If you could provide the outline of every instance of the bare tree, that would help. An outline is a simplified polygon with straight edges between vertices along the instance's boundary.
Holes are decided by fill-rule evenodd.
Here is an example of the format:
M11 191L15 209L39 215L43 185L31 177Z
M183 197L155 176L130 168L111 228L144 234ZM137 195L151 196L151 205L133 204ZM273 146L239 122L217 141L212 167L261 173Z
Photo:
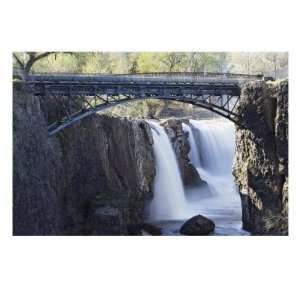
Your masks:
M164 53L160 58L161 62L168 68L168 72L173 72L175 68L180 68L184 63L186 59L186 57L184 53L168 52L166 53Z
M26 52L24 56L26 56L26 58L24 59L22 59L20 54L14 53L13 52L13 57L14 57L22 72L23 79L26 79L30 72L34 63L39 60L48 56L55 52Z

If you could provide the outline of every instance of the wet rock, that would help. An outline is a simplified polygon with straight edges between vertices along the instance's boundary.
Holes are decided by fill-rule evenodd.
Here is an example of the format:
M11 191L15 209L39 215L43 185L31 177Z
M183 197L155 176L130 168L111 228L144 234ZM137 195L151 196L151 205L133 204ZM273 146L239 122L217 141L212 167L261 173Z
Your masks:
M141 229L145 231L151 235L154 236L158 236L162 235L162 230L159 226L148 223L144 223L143 225L142 223Z
M240 116L240 121L246 125L246 128L236 127L236 154L233 173L240 192L242 203L242 210L243 228L254 234L276 234L276 224L278 224L278 231L283 232L282 222L287 221L288 207L288 80L270 84L263 82L255 82L246 84L242 90L241 99L237 111ZM272 220L280 220L280 222L272 222ZM271 223L275 225L270 226Z
M162 230L159 226L148 223L144 223L142 224L134 224L130 225L127 227L128 231L128 235L136 236L145 235L159 236L162 235Z
M169 137L175 152L177 159L178 164L181 174L183 182L185 186L195 186L203 184L207 184L200 178L199 174L189 159L188 154L190 150L190 146L188 140L188 134L183 131L182 124L183 120L177 119L170 119L161 123L161 124L165 129ZM186 119L185 122L189 122Z
M201 215L197 215L188 220L184 223L180 229L180 233L184 235L196 235L194 236L201 235L207 235L214 231L215 225L213 221Z

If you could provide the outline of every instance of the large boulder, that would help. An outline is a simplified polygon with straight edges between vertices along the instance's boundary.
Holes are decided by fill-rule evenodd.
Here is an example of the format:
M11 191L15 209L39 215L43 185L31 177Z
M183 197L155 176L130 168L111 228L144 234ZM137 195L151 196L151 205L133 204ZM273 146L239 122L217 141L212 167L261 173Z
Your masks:
M197 215L188 220L184 223L180 229L180 233L184 235L190 235L194 236L201 235L207 235L213 232L214 231L215 225L213 221L201 215Z
M177 160L183 182L185 186L195 186L203 184L206 184L200 177L198 172L189 159L188 154L190 150L190 146L188 140L188 133L184 132L182 125L183 120L177 119L170 119L160 123L165 129L168 136L172 144ZM188 123L188 120L183 121Z

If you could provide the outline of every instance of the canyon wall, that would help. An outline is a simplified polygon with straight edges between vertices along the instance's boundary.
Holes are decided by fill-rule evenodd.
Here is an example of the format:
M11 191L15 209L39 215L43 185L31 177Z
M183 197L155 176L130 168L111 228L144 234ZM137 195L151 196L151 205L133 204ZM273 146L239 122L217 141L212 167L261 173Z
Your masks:
M155 167L152 147L153 141L150 127L145 121L139 120L95 115L83 120L52 137L48 137L46 117L47 113L41 106L39 99L26 92L23 85L16 85L14 89L13 150L13 231L15 235L52 235L105 234L130 234L131 227L144 221L144 208L152 197L152 185L155 173Z
M259 82L247 83L242 90L240 103L238 108L238 113L240 117L240 122L244 124L244 128L237 126L236 133L236 154L233 172L240 192L242 204L243 224L244 229L248 230L254 234L267 234L284 235L288 234L288 80L273 83Z

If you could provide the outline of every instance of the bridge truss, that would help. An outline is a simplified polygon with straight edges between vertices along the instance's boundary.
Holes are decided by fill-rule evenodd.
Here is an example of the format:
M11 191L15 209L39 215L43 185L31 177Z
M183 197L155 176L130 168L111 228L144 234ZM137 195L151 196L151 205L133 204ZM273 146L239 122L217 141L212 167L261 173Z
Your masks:
M176 74L176 76L142 76L138 75L126 76L115 75L87 76L79 76L75 75L69 76L32 76L27 83L35 96L42 98L47 98L47 103L52 102L56 108L56 116L53 121L48 126L48 131L50 136L55 134L65 128L91 115L114 106L144 99L158 99L164 101L174 101L191 104L204 108L220 115L241 126L236 109L240 99L240 83L250 78L243 79L231 77L229 78L219 77L215 78L211 77L205 78L193 75L185 76Z

